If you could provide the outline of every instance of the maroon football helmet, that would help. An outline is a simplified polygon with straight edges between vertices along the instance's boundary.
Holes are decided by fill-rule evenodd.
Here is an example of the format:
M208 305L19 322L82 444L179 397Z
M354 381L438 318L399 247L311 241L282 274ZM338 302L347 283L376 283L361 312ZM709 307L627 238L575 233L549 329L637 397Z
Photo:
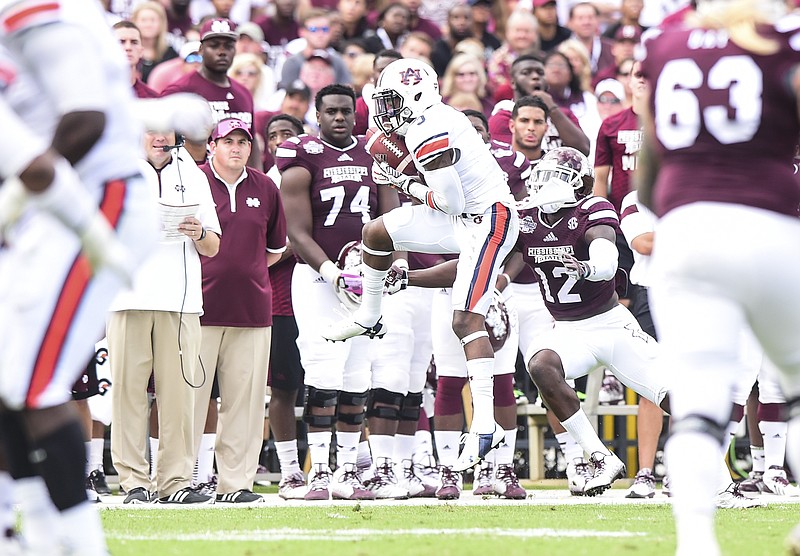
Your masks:
M577 150L570 147L559 147L546 153L536 166L527 183L529 194L528 205L540 207L546 212L554 212L565 207L575 206L583 199L592 194L594 180L594 170L587 157Z

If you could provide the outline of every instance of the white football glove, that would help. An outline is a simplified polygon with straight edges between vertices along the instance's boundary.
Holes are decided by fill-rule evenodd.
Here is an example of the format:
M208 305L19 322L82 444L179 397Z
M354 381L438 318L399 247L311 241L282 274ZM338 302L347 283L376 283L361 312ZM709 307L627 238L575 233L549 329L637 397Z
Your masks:
M385 293L391 295L407 288L408 286L408 272L409 268L408 263L405 259L397 259L391 266L385 279L384 290Z
M175 93L162 98L137 100L135 104L135 112L147 130L161 132L175 131L184 135L190 140L200 142L207 140L214 126L213 115L208 101L193 93Z
M589 275L591 268L587 263L577 260L573 255L564 254L562 257L562 263L566 270L566 275L578 281L585 279Z
M378 164L380 171L384 176L389 186L393 187L411 197L417 197L411 193L412 184L420 184L415 179L400 172L385 162L378 162Z

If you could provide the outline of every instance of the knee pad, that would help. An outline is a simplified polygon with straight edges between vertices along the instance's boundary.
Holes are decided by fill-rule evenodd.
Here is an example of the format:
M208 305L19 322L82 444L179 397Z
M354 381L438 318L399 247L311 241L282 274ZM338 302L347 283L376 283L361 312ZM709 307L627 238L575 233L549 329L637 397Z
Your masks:
M415 393L408 393L403 399L402 405L400 409L400 421L410 421L417 422L421 416L422 392L417 392Z
M437 384L437 393L435 401L435 415L455 415L463 412L463 406L462 391L464 386L467 382L467 378L457 377L439 377Z
M32 477L39 475L34 465L29 458L31 446L21 414L13 411L0 411L0 449L5 448L6 457L10 475L16 480Z
M403 395L382 388L378 388L370 391L369 401L366 415L369 419L373 417L396 421L400 419L400 406L403 401ZM388 404L376 406L375 403Z
M494 396L494 405L497 407L506 407L516 405L516 400L514 394L514 376L512 372L507 374L497 375L494 376L493 394Z
M361 425L365 417L365 408L368 398L368 392L355 393L354 392L339 392L339 409L343 406L359 407L362 410L357 413L348 413L338 412L338 421L345 424L352 425Z
M335 390L324 390L309 386L308 391L303 418L303 420L307 425L317 428L331 428L335 423L337 418L335 413L332 415L316 415L311 413L311 408L327 408L336 406L339 392Z
M757 414L758 421L777 422L784 421L784 409L786 404L782 403L768 404L762 404L760 403L758 407Z
M715 439L720 446L727 438L727 424L720 424L705 416L694 414L690 414L683 418L674 422L671 427L671 434L674 435L686 433L696 433L708 435Z

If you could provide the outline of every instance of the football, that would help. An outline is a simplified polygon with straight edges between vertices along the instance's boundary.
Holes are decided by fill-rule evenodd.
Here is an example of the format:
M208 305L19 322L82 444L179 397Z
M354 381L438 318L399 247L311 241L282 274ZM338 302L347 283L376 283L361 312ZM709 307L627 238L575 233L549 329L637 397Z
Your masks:
M404 139L399 135L393 132L387 137L379 128L374 127L368 129L366 133L366 151L378 162L384 161L400 172L410 176L416 176L417 172L413 163L412 154L408 151Z

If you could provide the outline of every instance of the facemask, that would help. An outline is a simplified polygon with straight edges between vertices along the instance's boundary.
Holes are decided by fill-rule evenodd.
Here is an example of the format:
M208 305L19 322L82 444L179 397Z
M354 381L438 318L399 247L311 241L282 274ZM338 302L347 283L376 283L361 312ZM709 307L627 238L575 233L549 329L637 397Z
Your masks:
M531 195L530 204L541 208L543 212L551 214L563 207L565 203L576 203L574 190L570 184L560 179L553 177L539 187L537 191Z

